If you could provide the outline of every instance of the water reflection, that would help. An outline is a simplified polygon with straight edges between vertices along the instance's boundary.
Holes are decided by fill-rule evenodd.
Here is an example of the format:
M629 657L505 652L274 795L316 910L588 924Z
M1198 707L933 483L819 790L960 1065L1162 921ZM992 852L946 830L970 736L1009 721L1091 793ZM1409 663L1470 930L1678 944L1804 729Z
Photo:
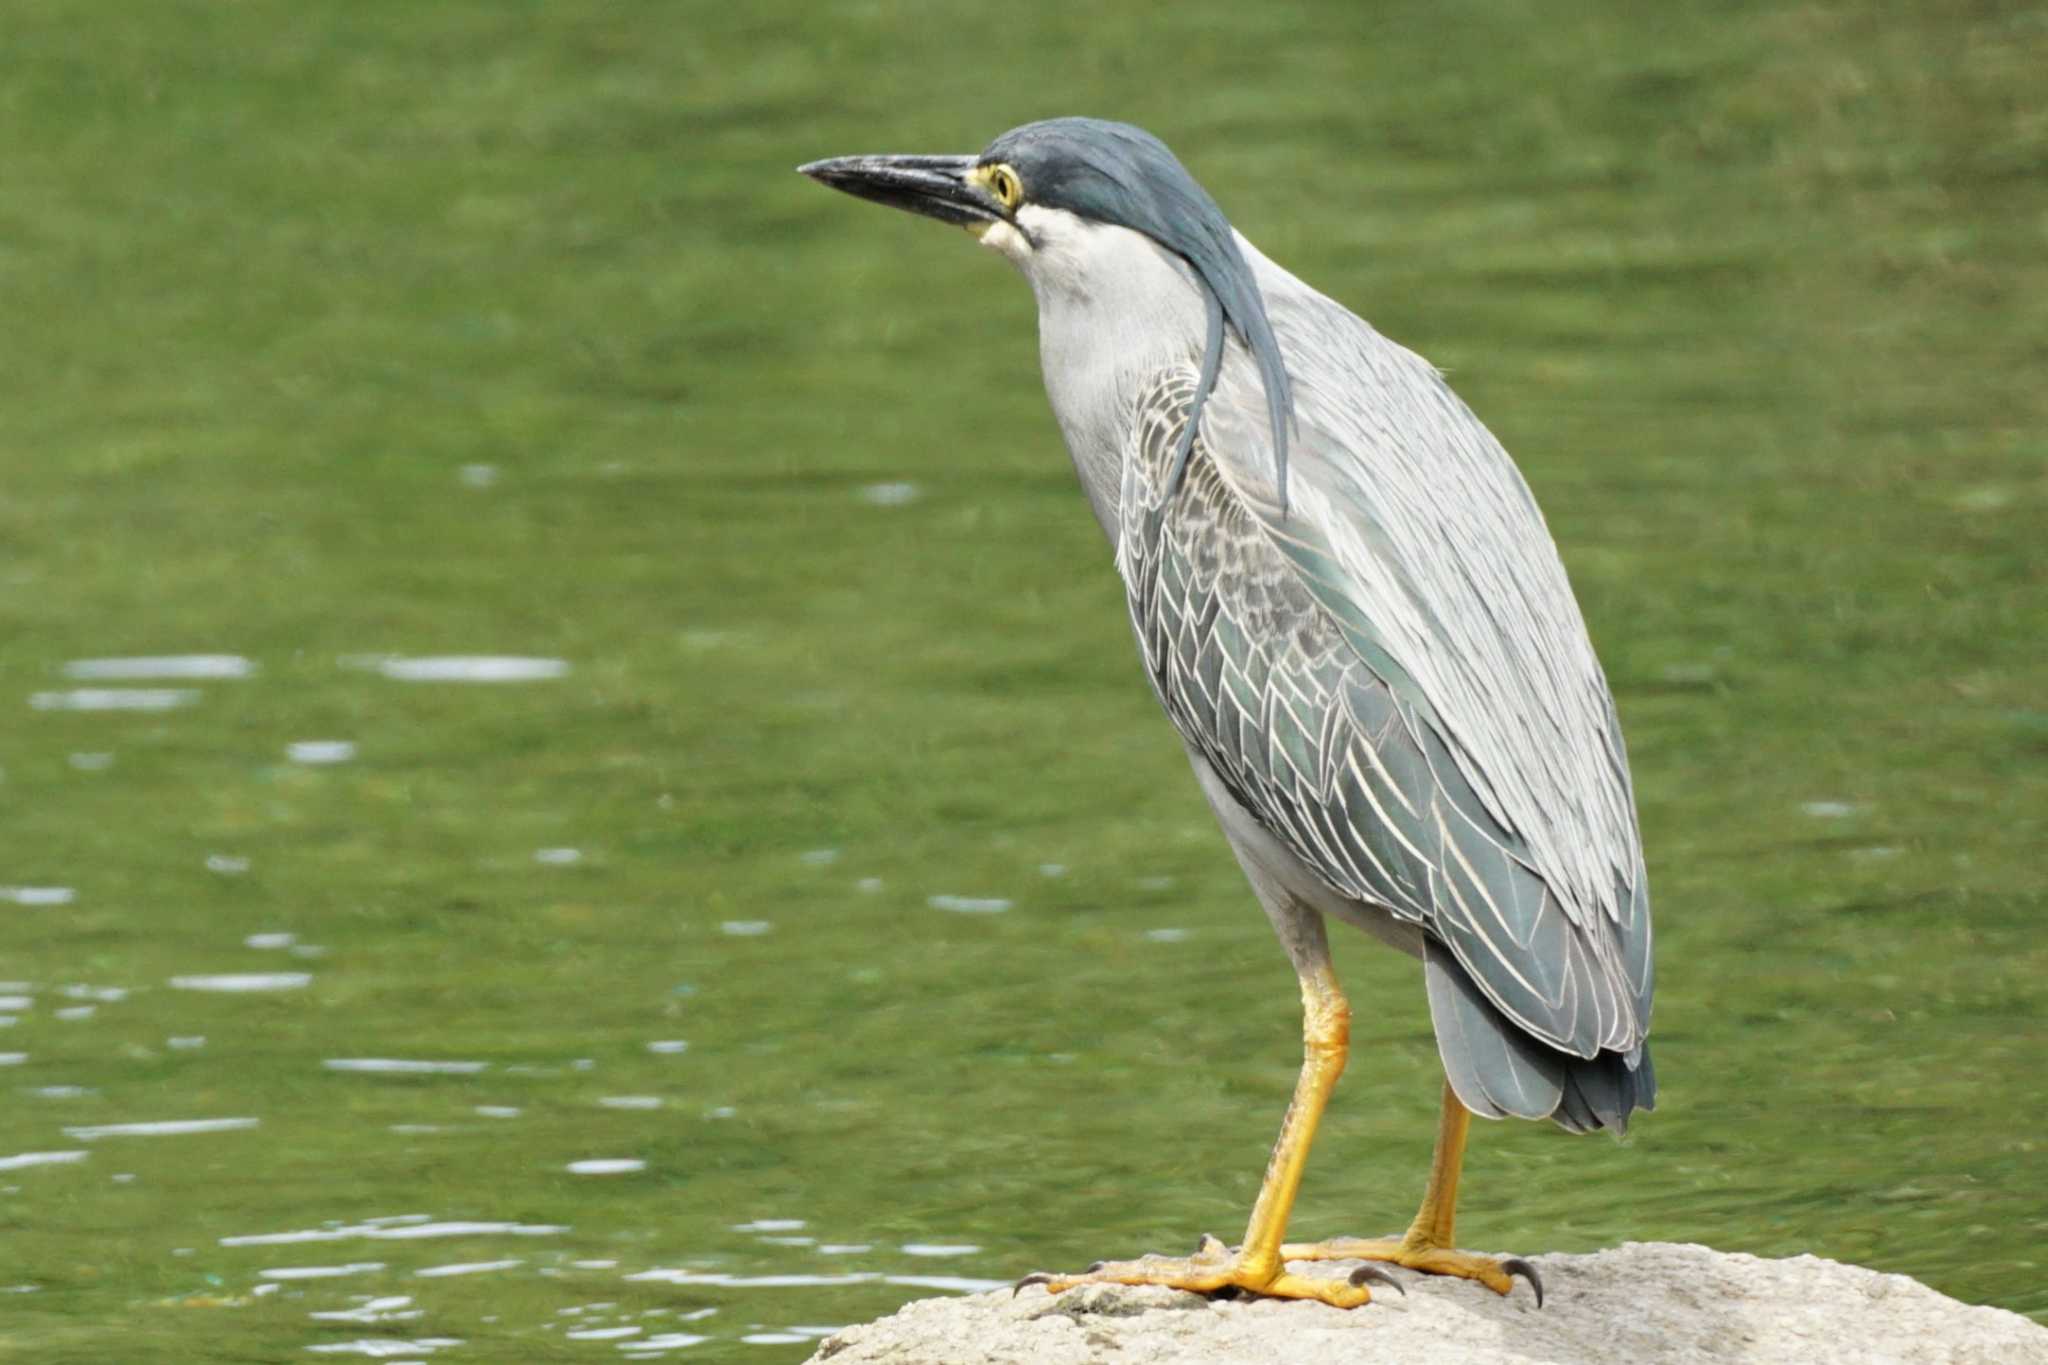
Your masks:
M1012 908L1013 903L1010 899L997 897L971 897L948 894L938 894L928 897L927 903L931 908L955 913L976 914L991 914L1005 912Z
M356 1239L399 1240L496 1235L535 1237L558 1235L569 1230L566 1226L479 1221L437 1221L425 1213L378 1217L354 1224L331 1224L318 1228L273 1233L234 1235L217 1239L220 1246L278 1245Z
M412 1272L418 1278L434 1278L495 1272L515 1268L526 1263L520 1257L482 1262L453 1263L422 1268Z
M33 709L48 711L127 711L162 712L194 704L202 694L196 689L105 688L82 688L63 691L45 691L32 694L28 700Z
M652 1349L647 1353L637 1350L628 1352L626 1359L648 1358L653 1353L696 1345L711 1339L703 1336L677 1332L660 1334L631 1343L634 1347Z
M320 1343L307 1346L308 1352L334 1354L355 1354L373 1358L389 1359L411 1355L430 1355L439 1350L464 1345L463 1339L453 1338L424 1338L409 1340L390 1338L369 1338L350 1342Z
M313 1311L307 1315L313 1320L367 1324L414 1320L423 1316L423 1311L412 1307L412 1297L394 1295L367 1298L356 1307L345 1310Z
M183 655L98 658L73 660L62 666L64 677L80 680L230 679L251 677L257 672L257 666L249 659L236 655Z
M311 766L341 764L353 760L357 755L357 745L351 740L303 740L289 743L286 747L286 757L293 762Z
M412 658L383 658L376 663L377 671L387 678L404 681L426 682L497 683L559 679L569 672L569 664L562 659L518 656L432 656Z
M44 886L0 886L0 900L24 906L53 906L70 904L75 898L75 891L68 887Z
M27 1152L11 1156L0 1157L0 1171L9 1171L37 1166L75 1163L86 1159L90 1154L83 1150L63 1150L59 1151Z
M882 1267L817 1272L800 1265L753 1272L680 1266L625 1269L616 1257L575 1258L544 1253L406 1266L381 1260L274 1265L251 1269L244 1297L258 1298L284 1291L288 1300L312 1299L303 1310L309 1323L394 1328L442 1314L430 1292L443 1281L480 1276L525 1276L531 1286L579 1272L616 1284L754 1292L876 1286L922 1292L980 1292L1003 1287L1007 1282L947 1273L898 1273ZM614 1347L622 1359L649 1359L713 1342L754 1346L805 1346L841 1329L809 1322L748 1321L721 1332L705 1330L722 1307L633 1303L630 1298L587 1295L589 1301L538 1307L537 1318L522 1322L508 1312L506 1331L558 1333L558 1340ZM269 1246L365 1238L389 1243L433 1238L544 1237L571 1232L567 1226L437 1219L417 1211L292 1230L221 1237L221 1247ZM729 1225L762 1247L788 1248L788 1255L870 1252L871 1243L813 1245L804 1218L764 1217ZM317 1353L414 1360L464 1343L454 1337L382 1337L312 1341L302 1348ZM965 1241L910 1242L896 1248L903 1255L930 1260L972 1256L981 1248ZM374 1281L361 1292L320 1301L313 1293L351 1279ZM531 1290L519 1290L520 1302L530 1302ZM496 1326L498 1315L485 1315L480 1321ZM404 1276L404 1290L389 1278Z
M275 973L236 973L181 975L170 978L169 985L176 989L192 991L226 993L264 992L302 989L312 982L312 974L299 972Z
M110 1137L137 1136L173 1136L247 1130L260 1126L260 1119L253 1117L223 1117L198 1119L130 1122L64 1127L65 1134L81 1141L93 1141Z

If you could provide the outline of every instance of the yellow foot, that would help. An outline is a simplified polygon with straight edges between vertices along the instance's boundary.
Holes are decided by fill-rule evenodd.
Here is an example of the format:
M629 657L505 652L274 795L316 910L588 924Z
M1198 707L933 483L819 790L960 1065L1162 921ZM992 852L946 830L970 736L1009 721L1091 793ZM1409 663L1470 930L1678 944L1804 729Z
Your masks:
M1366 1284L1377 1281L1401 1289L1394 1277L1372 1266L1362 1266L1348 1275L1327 1278L1298 1276L1288 1271L1283 1263L1264 1270L1214 1237L1204 1237L1193 1255L1181 1259L1152 1254L1131 1261L1099 1262L1083 1273L1064 1275L1034 1272L1017 1281L1016 1292L1030 1285L1044 1285L1052 1295L1085 1284L1159 1285L1204 1294L1233 1290L1275 1298L1308 1299L1347 1309L1370 1303L1372 1295Z
M1472 1279L1502 1295L1509 1294L1516 1274L1530 1281L1539 1309L1544 1301L1544 1288L1535 1267L1520 1257L1493 1258L1405 1239L1371 1239L1341 1238L1314 1244L1290 1244L1282 1247L1282 1258L1291 1261L1354 1259L1387 1262L1425 1273Z

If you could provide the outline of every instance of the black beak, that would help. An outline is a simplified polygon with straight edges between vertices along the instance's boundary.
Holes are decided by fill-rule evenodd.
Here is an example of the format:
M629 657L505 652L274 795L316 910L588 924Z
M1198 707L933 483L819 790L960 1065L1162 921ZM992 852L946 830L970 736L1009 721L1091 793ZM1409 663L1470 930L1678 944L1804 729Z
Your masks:
M871 155L842 157L813 162L797 168L803 174L826 185L864 199L938 219L959 227L1006 220L1008 215L1000 201L966 177L978 162L975 156Z

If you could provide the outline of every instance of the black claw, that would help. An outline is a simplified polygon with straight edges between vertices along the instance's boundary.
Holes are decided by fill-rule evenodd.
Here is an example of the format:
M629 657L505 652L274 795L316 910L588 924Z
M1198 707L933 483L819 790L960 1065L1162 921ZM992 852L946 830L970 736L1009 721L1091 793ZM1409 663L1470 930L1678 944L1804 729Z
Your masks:
M1542 1308L1544 1301L1544 1288L1538 1272L1530 1262L1518 1257L1510 1257L1502 1260L1500 1264L1503 1270L1511 1276L1519 1275L1528 1280L1534 1292L1537 1307Z
M1086 1269L1085 1273L1095 1273L1101 1271L1106 1265L1106 1261L1098 1260L1091 1263Z
M1054 1277L1050 1274L1045 1272L1032 1272L1019 1279L1013 1286L1013 1298L1025 1287L1033 1285L1049 1284Z
M1354 1269L1347 1278L1351 1287L1362 1287L1369 1283L1378 1283L1393 1287L1405 1297L1405 1287L1399 1279L1373 1263L1367 1262Z

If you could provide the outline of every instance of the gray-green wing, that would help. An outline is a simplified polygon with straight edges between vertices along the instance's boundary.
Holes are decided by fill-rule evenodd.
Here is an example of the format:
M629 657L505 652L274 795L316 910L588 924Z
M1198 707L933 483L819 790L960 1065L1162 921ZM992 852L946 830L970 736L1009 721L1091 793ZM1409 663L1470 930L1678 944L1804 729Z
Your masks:
M1163 373L1142 400L1122 494L1119 563L1147 672L1174 723L1251 813L1333 890L1423 926L1430 946L1432 1002L1441 1034L1462 1019L1508 1052L1529 1051L1518 1033L1570 1057L1638 1062L1649 1015L1649 912L1619 742L1594 733L1596 767L1617 790L1590 794L1573 809L1616 808L1620 829L1593 829L1594 857L1546 858L1546 847L1573 834L1552 829L1533 840L1513 788L1528 764L1546 767L1562 785L1589 766L1559 755L1522 754L1523 764L1487 765L1502 746L1556 744L1567 737L1527 692L1557 685L1548 667L1490 681L1457 718L1445 715L1442 634L1516 629L1527 608L1509 601L1490 612L1421 578L1450 571L1471 590L1492 566L1459 563L1459 546L1420 560L1383 527L1360 479L1332 467L1331 436L1303 413L1295 441L1287 517L1257 481L1256 452L1239 468L1218 444L1241 438L1259 410L1218 389L1178 494L1165 498L1164 473L1195 387L1192 369ZM1534 1048L1536 1079L1505 1061L1492 1074L1549 1094L1529 1102L1537 1113L1573 1109L1570 1067ZM1595 1116L1648 1101L1620 1071L1583 1083L1631 1088L1622 1100L1591 1101ZM1509 483L1547 551L1549 540L1509 465ZM1477 610L1478 620L1453 627L1439 612ZM1611 732L1613 715L1595 664L1593 680ZM1590 862L1606 867L1591 895L1584 874ZM1532 1113L1509 1094L1496 1112ZM1376 559L1365 574L1350 560L1360 552ZM1584 638L1574 606L1568 625Z

